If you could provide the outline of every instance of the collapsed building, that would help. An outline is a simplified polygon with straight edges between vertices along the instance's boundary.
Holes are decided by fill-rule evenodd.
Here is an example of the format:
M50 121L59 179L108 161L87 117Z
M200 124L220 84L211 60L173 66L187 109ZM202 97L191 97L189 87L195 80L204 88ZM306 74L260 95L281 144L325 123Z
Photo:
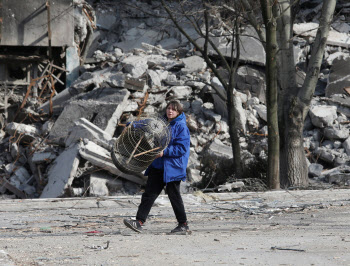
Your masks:
M1 36L1 57L0 74L2 86L0 108L4 111L1 117L0 146L0 193L21 198L30 197L97 196L111 195L117 193L137 194L146 180L142 174L125 174L113 164L110 154L114 143L127 120L142 113L162 113L168 99L177 99L183 104L191 134L191 155L188 167L188 182L182 184L182 189L186 191L202 181L205 176L214 175L222 162L230 162L233 156L228 132L227 115L225 104L215 91L225 90L219 80L212 75L204 61L182 35L173 27L158 27L165 22L161 19L150 15L157 6L155 2L134 1L132 6L110 1L100 1L90 4L82 0L68 1L4 1L3 21L17 30L5 29ZM306 123L304 145L308 152L309 174L312 181L319 180L349 186L350 152L349 121L350 114L349 93L349 69L343 66L349 63L350 30L348 13L349 4L341 3L339 19L333 24L319 81ZM235 98L238 109L237 119L244 135L240 140L242 151L242 159L247 168L259 160L265 160L267 151L265 91L266 87L264 74L265 54L263 47L256 39L250 28L246 27L241 40L242 46L241 64L238 70ZM309 51L307 40L316 34L305 29L315 28L316 20L311 15L322 3L313 0L313 3L304 3L302 15L295 27L295 62L301 68L305 64ZM228 170L212 189L231 190L244 185L245 180L236 180ZM213 33L217 38L219 47L225 52L225 32L218 24ZM223 186L223 181L232 181Z

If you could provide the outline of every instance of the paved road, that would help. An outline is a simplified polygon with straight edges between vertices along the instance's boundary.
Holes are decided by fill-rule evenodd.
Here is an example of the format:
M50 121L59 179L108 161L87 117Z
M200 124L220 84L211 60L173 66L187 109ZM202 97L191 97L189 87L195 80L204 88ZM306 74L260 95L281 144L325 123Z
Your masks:
M0 200L0 265L176 265L350 265L350 190L330 190L314 191L280 191L260 193L251 193L189 194L184 196L185 205L187 209L192 235L171 235L167 234L176 224L167 196L161 196L157 201L142 234L131 231L123 225L122 220L135 214L140 197L76 198L62 199L12 200Z

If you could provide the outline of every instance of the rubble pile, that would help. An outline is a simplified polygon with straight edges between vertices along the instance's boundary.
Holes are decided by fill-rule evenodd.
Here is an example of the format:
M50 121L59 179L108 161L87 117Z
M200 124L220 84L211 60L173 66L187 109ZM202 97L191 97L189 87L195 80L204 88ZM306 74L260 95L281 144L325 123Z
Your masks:
M91 5L95 8L96 26L85 62L80 68L80 76L72 85L59 93L52 100L53 117L41 115L41 119L11 122L0 116L0 193L20 198L31 197L96 196L114 195L119 193L136 194L147 179L141 174L133 175L123 173L113 164L110 154L114 143L127 121L141 113L163 113L167 100L176 99L183 104L191 134L191 155L188 167L188 181L181 188L186 191L200 183L203 177L201 161L203 157L212 159L213 163L233 159L228 129L226 105L217 93L224 88L207 66L205 62L182 35L172 27L159 27L165 25L164 18L149 16L158 5L157 1L132 1L132 5L116 4L110 1L100 1ZM304 144L309 162L309 174L311 179L350 186L350 83L349 52L350 42L349 3L340 1L337 8L340 13L333 24L318 84L306 122ZM249 35L241 40L243 46L247 47L238 71L235 97L239 112L237 116L240 127L245 136L240 139L243 164L247 167L258 159L265 159L267 152L267 138L265 94L266 89L264 72L265 54L262 45ZM315 33L306 30L316 27L318 16L313 13L323 1L302 1L303 10L295 28L295 59L302 78L310 50L310 42ZM75 13L76 27L76 42L81 42L81 38L86 38L88 25L79 6L85 1L75 1L77 8ZM49 113L49 101L40 106L30 105L20 111L28 113L34 111L39 114ZM220 186L220 190L229 190L244 185L244 180L225 186ZM224 29L214 29L219 44L225 38ZM234 176L226 176L227 181ZM163 10L155 10L160 14Z

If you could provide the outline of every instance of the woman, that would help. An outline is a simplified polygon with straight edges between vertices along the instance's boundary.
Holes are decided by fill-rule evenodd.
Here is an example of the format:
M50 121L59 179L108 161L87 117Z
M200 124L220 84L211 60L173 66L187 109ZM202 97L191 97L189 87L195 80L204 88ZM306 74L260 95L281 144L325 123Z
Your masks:
M170 101L166 108L166 117L171 126L172 136L170 142L166 149L160 153L157 157L147 169L145 174L148 178L145 190L142 196L136 217L136 220L130 220L124 219L124 224L128 227L137 232L141 233L142 227L145 222L153 204L165 186L166 190L177 220L179 225L170 233L185 233L189 231L186 214L180 191L180 183L186 179L186 172L190 151L190 133L186 123L186 117L180 103L176 101Z

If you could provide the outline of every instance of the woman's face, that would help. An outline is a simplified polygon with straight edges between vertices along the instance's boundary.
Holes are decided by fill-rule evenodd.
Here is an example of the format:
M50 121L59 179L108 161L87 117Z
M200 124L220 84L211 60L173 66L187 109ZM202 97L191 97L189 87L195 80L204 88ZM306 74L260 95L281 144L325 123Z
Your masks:
M169 105L166 110L166 114L169 121L171 121L176 118L179 114L179 112L175 110L173 106L171 105Z

